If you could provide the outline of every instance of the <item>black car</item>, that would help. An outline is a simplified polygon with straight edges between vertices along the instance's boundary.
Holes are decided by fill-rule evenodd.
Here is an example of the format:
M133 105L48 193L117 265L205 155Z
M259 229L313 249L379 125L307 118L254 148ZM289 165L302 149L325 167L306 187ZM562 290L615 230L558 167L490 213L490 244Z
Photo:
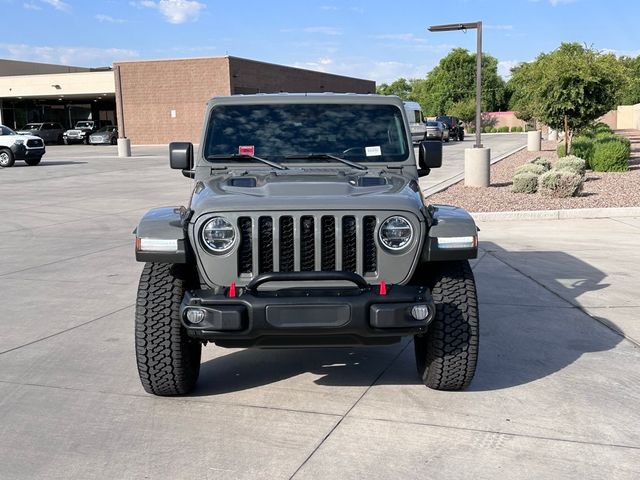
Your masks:
M450 138L459 140L460 141L464 140L464 128L459 118L454 116L442 115L444 116L438 116L435 120L445 123L449 128Z

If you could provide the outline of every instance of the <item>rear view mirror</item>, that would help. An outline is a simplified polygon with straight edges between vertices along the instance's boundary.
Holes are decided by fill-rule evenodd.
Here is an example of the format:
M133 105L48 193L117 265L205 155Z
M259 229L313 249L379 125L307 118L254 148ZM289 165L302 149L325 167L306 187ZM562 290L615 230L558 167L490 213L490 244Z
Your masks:
M431 140L421 141L419 147L419 168L426 170L433 168L440 168L442 165L442 141L438 140L433 141Z
M172 142L169 146L170 167L173 169L188 170L192 170L194 161L193 144L189 142Z

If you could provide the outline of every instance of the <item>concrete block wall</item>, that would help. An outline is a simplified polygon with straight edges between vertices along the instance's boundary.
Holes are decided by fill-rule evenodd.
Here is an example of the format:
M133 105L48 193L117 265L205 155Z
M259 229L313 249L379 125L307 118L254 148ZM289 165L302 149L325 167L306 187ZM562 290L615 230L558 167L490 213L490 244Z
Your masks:
M230 94L230 88L228 62L226 58L210 58L130 62L123 62L114 64L120 71L122 91L122 112L125 135L135 144L164 144L174 141L184 141L199 142L206 102L213 96Z

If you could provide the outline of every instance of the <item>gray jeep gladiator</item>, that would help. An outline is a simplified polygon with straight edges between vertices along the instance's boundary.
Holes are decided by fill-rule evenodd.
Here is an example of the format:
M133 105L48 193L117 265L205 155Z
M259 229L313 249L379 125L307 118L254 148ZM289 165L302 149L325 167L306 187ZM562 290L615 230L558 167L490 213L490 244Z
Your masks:
M458 207L425 204L417 179L442 163L441 141L421 141L417 163L403 103L398 97L346 94L261 94L213 98L208 104L198 154L190 142L170 144L170 165L195 181L189 207L154 208L144 215L136 230L136 260L145 263L140 279L135 317L135 338L138 372L145 391L158 395L181 395L193 390L199 374L202 346L210 342L222 347L291 348L393 344L408 336L413 338L418 373L426 386L441 390L459 390L471 383L477 363L479 322L475 283L468 260L477 256L477 228L470 215Z

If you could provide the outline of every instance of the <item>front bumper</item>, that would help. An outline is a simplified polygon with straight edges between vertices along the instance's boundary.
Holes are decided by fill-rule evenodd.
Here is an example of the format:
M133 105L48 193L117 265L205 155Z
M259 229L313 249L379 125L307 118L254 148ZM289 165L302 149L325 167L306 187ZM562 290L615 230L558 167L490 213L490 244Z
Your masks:
M424 333L436 312L430 292L424 287L395 285L387 287L385 294L381 294L380 287L368 285L359 275L342 272L305 272L288 274L274 273L259 276L236 298L227 294L215 294L210 290L193 290L186 293L180 311L183 325L190 336L226 347L277 347L370 345L395 343L405 336ZM266 282L336 280L344 280L357 283L355 287L291 287L274 290L257 290L259 285ZM428 314L419 320L412 316L412 310L415 306L426 307ZM190 321L188 315L189 310L203 311L202 318L197 324Z
M18 160L22 160L34 158L38 158L42 157L45 153L45 147L34 147L28 148L23 144L18 145L12 145L11 149L15 159Z

